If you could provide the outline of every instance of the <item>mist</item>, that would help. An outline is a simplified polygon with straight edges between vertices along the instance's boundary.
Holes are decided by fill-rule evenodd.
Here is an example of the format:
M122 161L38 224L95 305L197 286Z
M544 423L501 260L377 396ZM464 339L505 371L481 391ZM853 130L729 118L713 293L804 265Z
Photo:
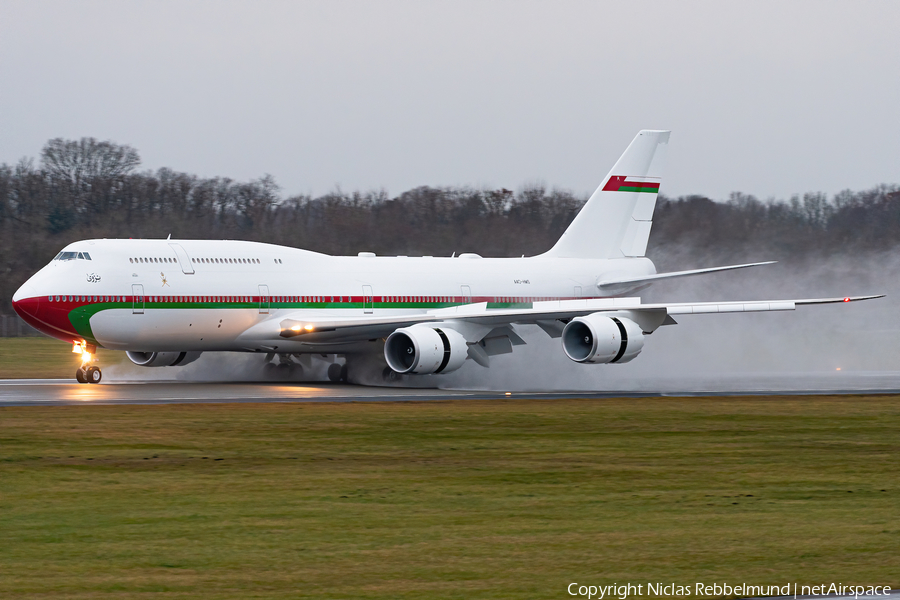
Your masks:
M642 303L669 302L790 299L836 297L887 293L887 298L848 304L802 306L787 312L687 315L677 316L678 325L662 327L646 338L642 354L625 365L584 365L572 362L563 353L559 339L551 339L536 327L517 327L529 345L517 347L512 355L493 356L490 370L468 363L458 372L443 377L439 387L520 391L623 391L671 393L715 391L885 389L900 389L900 323L897 300L900 296L900 283L892 275L900 266L900 252L830 256L821 260L789 258L775 265L681 279L654 285L642 294ZM722 264L705 257L678 266L683 269ZM693 254L686 248L683 256Z
M887 294L886 298L847 304L805 306L784 312L690 315L677 316L678 325L664 326L646 338L643 352L630 363L618 365L577 364L565 357L559 339L552 339L536 326L515 326L528 345L516 347L512 354L494 356L488 369L468 360L459 371L444 375L406 377L394 382L383 381L377 365L357 379L368 385L497 391L608 391L664 393L872 390L900 389L900 320L897 301L900 296L900 283L890 275L900 269L900 252L833 255L816 262L815 258L789 258L774 265L658 283L642 293L642 303L816 298ZM106 381L277 381L282 382L327 381L327 367L333 360L314 356L307 366L290 374L265 372L262 354L205 353L195 362L180 368L146 368L128 364L112 365L103 369ZM718 265L714 258L685 247L678 252L680 269ZM780 258L768 255L755 258Z

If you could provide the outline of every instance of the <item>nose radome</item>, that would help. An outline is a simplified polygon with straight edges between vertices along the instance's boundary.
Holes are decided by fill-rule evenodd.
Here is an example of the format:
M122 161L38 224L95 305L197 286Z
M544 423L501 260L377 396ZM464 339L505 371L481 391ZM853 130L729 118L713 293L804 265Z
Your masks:
M36 291L32 285L25 283L15 292L12 298L12 302L13 308L17 314L27 321L29 321L29 317L33 317L37 307L37 302Z
M83 339L81 335L76 331L68 317L69 311L62 306L54 309L55 304L50 304L49 295L41 295L40 287L29 281L22 285L13 296L13 307L15 311L27 324L48 336L68 342Z
M35 291L32 285L26 282L21 286L18 289L14 294L12 298L12 301L14 305L24 299L35 295Z

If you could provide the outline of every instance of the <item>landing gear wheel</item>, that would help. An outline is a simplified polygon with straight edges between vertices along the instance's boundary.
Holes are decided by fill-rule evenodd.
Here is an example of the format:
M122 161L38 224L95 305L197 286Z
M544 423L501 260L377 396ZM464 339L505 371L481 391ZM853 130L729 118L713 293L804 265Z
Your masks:
M78 368L76 372L76 380L77 382L82 384L87 383L88 379L87 381L85 370L82 368Z
M93 366L87 369L85 376L88 383L95 384L101 382L102 374L100 368Z
M344 369L344 367L337 363L333 363L328 366L327 373L328 379L332 382L338 382L342 380L341 376Z
M284 362L277 365L275 372L276 373L275 377L282 379L287 379L291 376L294 369L292 365L288 363Z

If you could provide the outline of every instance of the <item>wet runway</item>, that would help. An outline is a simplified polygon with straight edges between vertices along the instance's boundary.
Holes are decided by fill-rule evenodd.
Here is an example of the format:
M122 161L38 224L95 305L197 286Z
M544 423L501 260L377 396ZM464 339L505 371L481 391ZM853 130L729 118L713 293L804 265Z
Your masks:
M739 374L698 377L671 377L645 378L629 382L611 382L607 389L600 391L555 390L533 391L511 390L458 390L372 387L325 383L273 382L112 381L94 385L76 383L70 380L0 380L0 406L99 404L146 404L244 402L310 402L429 401L459 399L539 398L544 399L678 396L802 395L823 394L900 394L900 372L861 372L838 374L779 374L775 375Z
M61 380L0 380L0 406L72 404L156 404L179 403L329 401L333 402L368 401L438 400L470 398L495 398L506 397L504 393L497 393L369 387L319 383L285 383L263 382L259 383L159 382L124 382L92 384L82 384Z

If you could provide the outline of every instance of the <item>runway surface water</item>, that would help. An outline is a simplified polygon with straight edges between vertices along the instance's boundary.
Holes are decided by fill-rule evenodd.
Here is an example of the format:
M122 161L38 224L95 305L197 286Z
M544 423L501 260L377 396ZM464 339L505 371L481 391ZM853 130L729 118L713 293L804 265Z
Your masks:
M614 382L605 390L531 390L425 389L405 387L375 387L315 382L214 382L117 380L98 384L79 384L71 380L0 380L0 406L104 404L143 404L253 402L312 402L428 401L474 399L531 398L538 399L687 396L882 394L900 394L900 372L744 374L731 374L702 377L672 377L644 378L626 383Z

